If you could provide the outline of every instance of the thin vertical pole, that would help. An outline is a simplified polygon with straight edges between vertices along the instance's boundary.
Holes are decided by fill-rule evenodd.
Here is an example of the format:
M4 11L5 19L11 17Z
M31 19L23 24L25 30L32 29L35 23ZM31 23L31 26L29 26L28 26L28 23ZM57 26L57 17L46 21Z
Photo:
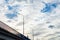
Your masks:
M24 33L24 15L23 17L23 35Z
M32 28L32 32L33 40L34 40L34 32Z

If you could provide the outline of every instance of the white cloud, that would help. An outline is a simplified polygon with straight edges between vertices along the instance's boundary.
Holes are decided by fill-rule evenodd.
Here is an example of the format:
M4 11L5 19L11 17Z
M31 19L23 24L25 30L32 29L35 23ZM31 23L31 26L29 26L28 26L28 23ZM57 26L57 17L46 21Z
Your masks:
M57 6L59 7L53 10L51 11L53 12L47 13L43 13L39 11L42 9L44 9L42 8L46 6L41 2L40 2L37 0L35 1L33 2L35 3L30 4L32 3L27 3L23 2L19 4L19 2L14 3L16 2L13 3L16 4L20 5L20 7L18 11L20 11L17 13L19 13L17 18L11 19L7 19L5 15L4 14L8 11L5 4L5 8L4 6L3 9L1 6L0 9L2 8L2 9L0 13L0 21L2 21L14 29L20 32L21 34L23 30L23 16L24 14L24 18L25 26L24 24L25 28L25 32L26 36L28 32L29 34L33 28L35 35L39 35L37 36L42 40L41 38L45 38L43 37L50 34L54 34L56 31L60 32L58 28L60 25L59 26L60 22L59 19L60 21L60 13L59 9L60 11L60 6ZM49 24L50 25L54 25L56 27L52 29L48 28ZM45 1L43 0L44 2L48 2L45 0ZM35 36L36 38L38 37L36 36ZM48 40L47 37L46 40ZM36 1L37 1L37 2L36 3ZM50 0L50 2L51 2L51 1ZM12 5L13 5L13 4L12 3ZM3 13L3 11L4 11L4 12ZM47 23L48 22L50 23ZM13 24L13 25L12 26L12 24Z

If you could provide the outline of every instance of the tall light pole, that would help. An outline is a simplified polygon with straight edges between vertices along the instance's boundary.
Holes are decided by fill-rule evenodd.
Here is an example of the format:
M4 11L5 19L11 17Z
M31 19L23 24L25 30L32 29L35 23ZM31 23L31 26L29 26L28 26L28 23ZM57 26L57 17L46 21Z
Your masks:
M24 34L24 16L25 15L19 14L23 16L23 36Z
M23 16L23 35L24 33L24 14Z
M34 40L34 30L32 28L32 36L33 40Z

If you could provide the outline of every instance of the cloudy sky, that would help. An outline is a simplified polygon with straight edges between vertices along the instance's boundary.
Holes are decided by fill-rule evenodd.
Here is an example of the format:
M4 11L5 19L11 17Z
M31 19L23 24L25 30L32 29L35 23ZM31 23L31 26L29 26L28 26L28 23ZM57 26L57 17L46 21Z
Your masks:
M59 40L60 38L59 39L60 35L60 30L59 32L60 26L60 0L0 0L0 21L4 22L5 23L11 27L12 28L16 30L21 33L23 32L23 17L24 19L24 31L25 35L29 35L30 38L33 39L31 36L34 35L34 39L36 40L38 39L41 40L57 40L58 39Z

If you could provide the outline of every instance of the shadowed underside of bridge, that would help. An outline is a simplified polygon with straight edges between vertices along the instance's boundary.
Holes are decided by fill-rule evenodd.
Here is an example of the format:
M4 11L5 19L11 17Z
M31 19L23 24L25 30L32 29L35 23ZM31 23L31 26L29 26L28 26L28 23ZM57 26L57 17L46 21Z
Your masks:
M0 40L31 40L27 37L26 37L22 34L11 28L7 25L4 23L0 21Z

